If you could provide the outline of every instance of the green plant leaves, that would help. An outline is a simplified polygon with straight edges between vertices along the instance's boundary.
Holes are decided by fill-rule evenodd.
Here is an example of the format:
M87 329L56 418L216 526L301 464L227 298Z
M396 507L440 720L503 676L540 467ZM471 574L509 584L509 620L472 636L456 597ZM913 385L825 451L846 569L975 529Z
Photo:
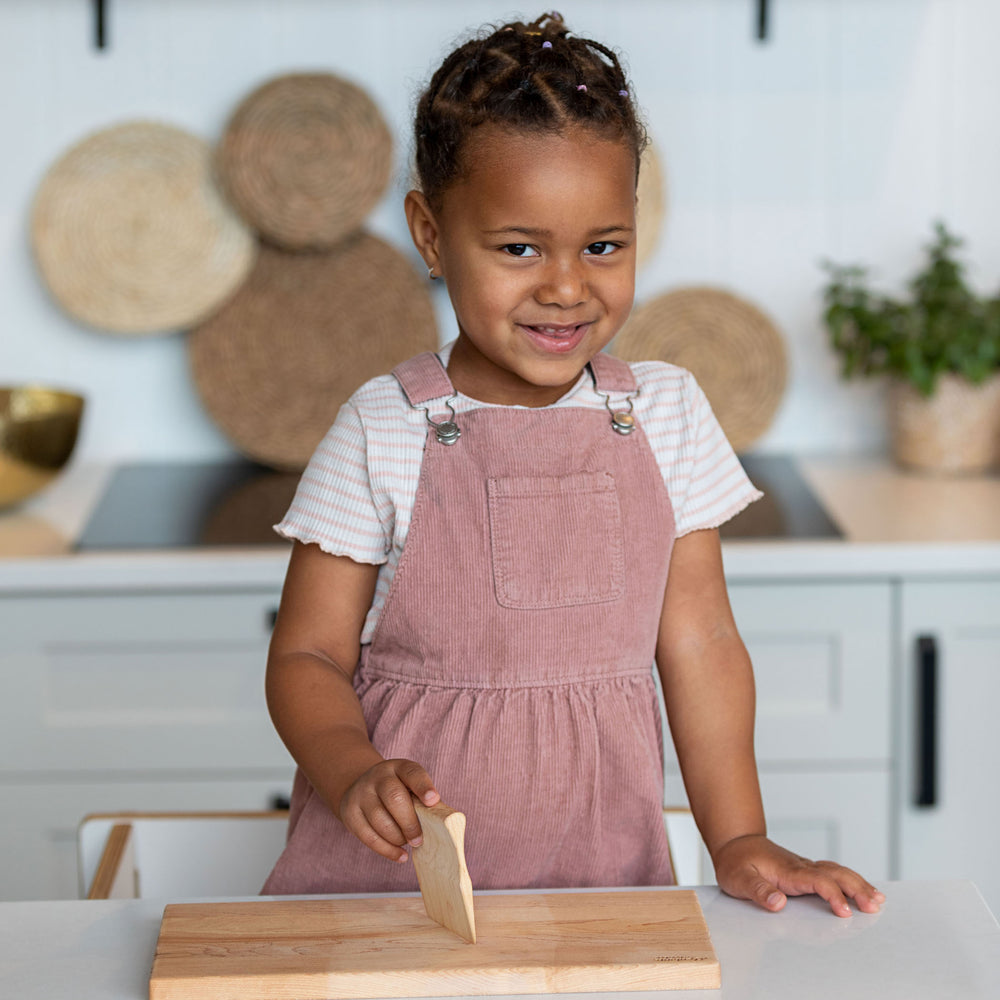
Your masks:
M935 240L926 249L926 265L909 282L910 299L904 302L871 290L865 267L822 262L830 278L824 289L823 321L832 347L840 356L843 378L889 374L905 379L926 396L932 395L940 374L955 371L976 385L1000 369L1000 297L980 299L967 286L964 265L955 255L962 242L939 221L935 226Z

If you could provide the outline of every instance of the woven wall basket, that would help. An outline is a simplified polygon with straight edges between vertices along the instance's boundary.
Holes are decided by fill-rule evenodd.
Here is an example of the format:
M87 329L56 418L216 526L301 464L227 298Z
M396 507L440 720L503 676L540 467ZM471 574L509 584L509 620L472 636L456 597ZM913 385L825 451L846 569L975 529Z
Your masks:
M290 74L270 80L247 96L233 113L215 154L218 176L232 204L265 240L290 250L328 249L360 227L387 187L392 167L392 139L387 125L371 98L356 86L331 74Z
M31 220L31 239L38 267L55 300L67 313L88 326L123 335L163 333L201 322L231 296L251 270L257 245L252 232L220 196L211 174L211 149L203 140L177 128L156 122L130 122L95 133L71 148L47 172L36 193Z
M787 379L787 359L783 338L771 321L755 306L731 293L715 288L691 287L667 293L638 308L612 344L612 353L626 360L664 360L692 371L703 390L730 442L736 451L745 450L768 429L781 402Z
M426 284L400 252L372 235L358 234L328 253L295 254L262 245L253 273L223 309L188 335L188 352L194 382L208 412L241 453L270 467L301 471L347 397L367 379L388 372L401 361L421 351L437 349L438 339L434 313Z
M637 269L643 267L653 255L660 241L667 209L667 191L666 182L659 156L651 142L643 152L640 167L637 191L636 231L636 261Z

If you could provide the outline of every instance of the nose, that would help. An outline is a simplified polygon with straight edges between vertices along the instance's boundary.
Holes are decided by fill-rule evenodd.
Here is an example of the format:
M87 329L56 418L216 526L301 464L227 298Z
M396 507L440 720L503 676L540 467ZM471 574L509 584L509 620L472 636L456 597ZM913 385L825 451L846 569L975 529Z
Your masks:
M549 262L535 290L535 298L541 305L556 305L562 308L572 308L586 302L590 294L588 282L583 270L583 261L556 260Z

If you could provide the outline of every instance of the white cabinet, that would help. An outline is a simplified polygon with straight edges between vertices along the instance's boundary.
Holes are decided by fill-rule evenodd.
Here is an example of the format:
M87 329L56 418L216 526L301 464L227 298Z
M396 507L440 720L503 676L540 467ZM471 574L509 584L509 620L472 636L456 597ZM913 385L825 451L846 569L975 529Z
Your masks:
M756 746L771 835L800 854L838 859L873 879L967 877L976 881L995 910L1000 911L1000 859L994 831L1000 826L1000 745L994 718L1000 699L1000 578L919 580L888 574L824 579L806 573L780 581L743 575L729 585L734 612L754 663L758 694ZM74 853L77 823L89 811L261 808L289 790L294 766L268 719L263 690L267 643L281 590L274 586L164 591L104 588L0 595L0 792L6 804L0 831L0 900L76 896ZM936 669L936 802L914 806L922 731L916 720L919 671L932 655ZM682 803L685 796L667 735L666 802ZM923 638L923 662L915 653Z
M891 811L892 739L886 720L892 715L892 589L887 582L802 582L794 584L734 584L729 590L734 613L754 665L757 694L755 742L769 832L776 841L805 857L833 859L857 870L875 882L889 878L891 867Z
M806 857L837 860L858 871L877 884L890 878L892 821L891 798L891 774L887 768L859 771L846 770L762 771L760 777L769 835L775 842ZM675 766L665 779L667 801L679 804L685 801L683 786ZM712 881L712 864L707 852L703 848L701 868L707 882Z
M887 719L893 714L892 669L893 658L892 589L890 582L802 582L793 583L739 582L730 584L730 597L737 623L754 665L757 693L755 743L770 834L778 842L802 855L839 861L878 881L890 877L892 741ZM666 746L667 800L674 803L685 801L675 756L670 745Z
M886 768L892 753L891 736L885 724L892 708L892 675L891 586L885 582L800 582L793 583L732 583L729 590L734 615L754 666L757 695L755 742L759 765L765 769L784 763Z
M896 797L900 816L899 877L908 879L967 878L975 881L994 912L1000 912L1000 732L997 714L1000 703L1000 579L968 581L906 582L902 585L898 747L901 775Z
M264 673L271 615L280 600L276 592L50 595L0 598L0 674L4 679L4 698L0 704L0 772L242 769L280 766L288 759L264 709Z
M129 810L266 809L274 796L289 793L294 765L270 723L264 699L264 673L271 622L281 593L275 588L226 592L102 592L0 596L0 674L4 692L0 704L0 794L5 798L5 821L0 830L0 900L71 897L77 894L73 848L78 822L88 812Z
M82 777L69 781L41 779L3 782L0 789L5 797L4 821L0 836L3 858L0 862L0 900L55 899L75 898L82 889L78 881L76 840L79 823L89 813L129 811L209 811L265 808L274 792L288 790L291 775L285 769L270 776L239 778L213 774L170 776L137 774L121 780L108 780L106 776Z
M813 771L805 773L783 772L765 772L761 774L761 785L770 836L778 843L806 857L836 860L854 869L876 884L890 878L892 816L891 805L891 774L889 768L858 770Z

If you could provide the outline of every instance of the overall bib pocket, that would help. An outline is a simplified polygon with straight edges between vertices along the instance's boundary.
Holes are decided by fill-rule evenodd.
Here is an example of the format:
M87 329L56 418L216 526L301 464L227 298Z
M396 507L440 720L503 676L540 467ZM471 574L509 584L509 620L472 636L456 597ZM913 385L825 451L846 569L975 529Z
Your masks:
M563 476L489 478L487 484L493 577L498 604L511 609L542 609L619 601L624 595L624 545L621 510L614 477L609 472L581 472Z

